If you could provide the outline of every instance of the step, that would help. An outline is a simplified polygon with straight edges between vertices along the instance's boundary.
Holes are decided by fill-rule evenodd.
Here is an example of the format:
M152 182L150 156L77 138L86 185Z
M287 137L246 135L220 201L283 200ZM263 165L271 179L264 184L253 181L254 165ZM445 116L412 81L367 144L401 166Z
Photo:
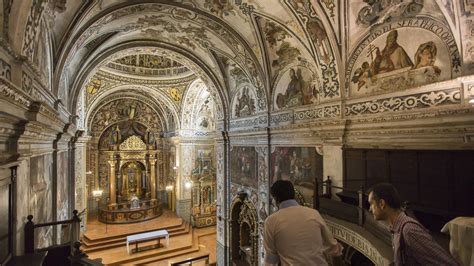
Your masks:
M91 240L87 237L83 237L82 241L85 246L95 246L109 243L114 242L118 240L125 240L128 235L136 234L154 231L158 230L162 230L164 229L166 230L171 234L169 235L178 233L182 231L187 231L189 227L188 223L184 223L180 225L175 227L161 228L156 228L152 230L146 230L132 233L128 234L122 234L103 238L95 240Z
M160 249L154 249L147 251L142 251L142 254L138 253L131 254L130 256L123 259L119 259L115 261L111 261L104 257L104 261L110 261L106 265L122 265L127 264L134 265L141 264L150 263L161 260L171 258L175 256L180 255L200 250L194 239L195 237L192 233L189 237L186 237L185 243L180 245L176 245L170 244L171 248L166 250ZM146 241L145 244L140 245L141 247L149 245ZM156 241L151 241L152 244L156 243Z
M83 245L84 244L81 248L85 253L89 253L121 246L126 246L126 236L124 237L121 236L116 238L104 241L90 243L90 242L83 241ZM188 234L190 230L190 228L189 224L185 224L182 228L168 230L169 234L170 237L174 237L182 235ZM143 231L146 232L150 232L148 231Z
M89 237L87 232L83 235L83 239L86 239L91 242L96 241L100 241L108 239L111 239L119 237L125 237L128 235L134 234L147 232L159 230L163 229L170 230L174 229L175 228L179 228L183 226L183 224L186 224L182 219L181 222L177 224L171 225L173 226L161 227L157 227L147 230L138 230L134 232L128 232L126 233L113 235L105 237L95 238L91 238ZM133 224L130 224L130 226L133 226Z
M133 261L134 266L135 265L141 265L145 264L152 265L168 265L167 260L182 256L190 256L188 255L197 252L201 251L200 250L198 243L198 238L193 231L192 240L192 244L190 248L171 253L166 256L156 256L149 258L146 259Z
M207 255L210 257L210 253L208 252L202 251L198 251L192 253L180 256L175 257L171 259L168 261L168 265L170 265L173 263L181 262L190 259L197 258L202 256ZM193 262L193 266L195 264L194 260ZM205 261L203 260L199 260L203 262Z

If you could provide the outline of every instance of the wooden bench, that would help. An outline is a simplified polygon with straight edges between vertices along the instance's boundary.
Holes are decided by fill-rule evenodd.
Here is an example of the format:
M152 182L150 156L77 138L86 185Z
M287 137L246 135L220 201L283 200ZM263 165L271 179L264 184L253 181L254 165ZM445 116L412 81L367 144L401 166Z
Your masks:
M136 245L136 251L138 251L138 243L155 239L159 240L158 241L158 248L160 245L160 239L165 238L166 238L166 246L170 245L169 244L169 234L167 230L160 230L156 231L127 236L126 242L127 250L128 255L130 253L129 244L131 244L135 243Z

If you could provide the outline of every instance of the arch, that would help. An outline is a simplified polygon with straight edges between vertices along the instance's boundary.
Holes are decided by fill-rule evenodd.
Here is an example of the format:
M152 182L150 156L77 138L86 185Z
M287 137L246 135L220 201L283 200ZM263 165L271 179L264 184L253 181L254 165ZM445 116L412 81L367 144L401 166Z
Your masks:
M211 120L214 120L216 112L215 107L215 99L211 98L212 102L208 104L203 101L210 96L208 88L204 82L200 79L197 79L190 84L186 90L183 96L181 118L181 129L200 129L199 125L200 121L199 119L202 112L203 106L211 110L208 110ZM209 121L209 123L214 123L205 127L209 130L215 130L215 124L213 121Z
M173 121L162 120L162 129L167 130L172 130L172 124L179 125L179 118L177 108L176 106L169 97L169 96L158 90L142 85L119 85L104 92L98 97L94 97L87 108L85 118L87 128L90 128L95 113L107 103L110 102L113 97L121 92L120 98L125 97L129 98L134 97L151 106L156 112L160 116L164 118L166 113L170 113ZM133 87L133 92L125 90L131 89ZM150 102L150 98L154 100ZM172 122L174 123L167 123Z
M105 65L107 62L115 57L120 57L123 53L136 51L136 49L151 49L150 52L163 52L173 57L174 60L187 66L199 77L205 82L211 93L216 100L216 102L218 109L218 114L222 114L218 119L222 119L227 116L228 110L228 96L226 91L221 86L217 77L207 65L205 65L203 61L187 51L178 48L167 43L152 41L146 40L148 41L132 41L119 44L99 55L93 60L85 65L82 72L78 74L78 77L72 87L71 100L68 107L75 113L75 104L81 90L84 89L87 82L94 74L101 65Z
M141 114L138 114L138 118L133 117L134 120L143 124L148 128L158 125L161 130L165 130L164 114L160 112L160 110L155 107L152 101L151 102L145 97L131 97L134 96L120 94L116 97L107 99L107 101L102 102L101 105L92 112L88 118L87 126L90 130L89 131L95 135L104 131L108 127L108 123L112 124L117 122L130 120L132 118L124 117L128 114L121 114L114 108L120 108L119 103L130 103L131 109L134 104L133 111L142 112ZM150 117L150 111L155 113L157 117ZM96 129L93 128L93 124L98 125ZM102 111L107 106L108 110ZM96 117L100 115L99 119Z
M230 236L232 260L242 260L249 265L258 265L258 239L259 235L258 230L258 218L255 206L253 204L248 197L247 193L243 192L239 192L239 194L233 199L230 210L231 210L230 217L230 228L231 236Z

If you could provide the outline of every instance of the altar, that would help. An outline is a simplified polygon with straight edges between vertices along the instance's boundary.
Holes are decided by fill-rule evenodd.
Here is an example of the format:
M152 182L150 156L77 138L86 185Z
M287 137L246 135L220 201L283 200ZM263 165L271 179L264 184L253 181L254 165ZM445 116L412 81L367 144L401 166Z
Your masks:
M108 155L109 202L106 205L99 208L99 221L106 223L128 223L139 222L155 218L162 214L162 204L157 201L157 180L156 176L157 171L156 167L160 152L155 145L146 144L138 135L132 135L120 144L120 140L116 141L117 144L110 145L109 150L104 152Z

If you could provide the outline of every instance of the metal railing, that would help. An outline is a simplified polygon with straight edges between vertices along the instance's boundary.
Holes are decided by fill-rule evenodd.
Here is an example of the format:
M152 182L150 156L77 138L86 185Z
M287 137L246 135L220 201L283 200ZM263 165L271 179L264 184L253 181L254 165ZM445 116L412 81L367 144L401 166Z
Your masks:
M205 265L209 265L209 253L203 255L185 259L184 260L176 261L169 264L172 266L180 266L189 265L193 265L194 262L202 261L203 260L205 261Z
M391 236L387 227L373 218L366 207L368 205L367 198L367 192L364 186L360 186L358 190L341 187L332 185L332 181L329 177L321 183L316 180L315 188L317 193L314 199L314 205L317 210L330 216L356 224L362 227L371 233L376 235L386 243L391 244ZM338 190L341 192L334 193L334 190ZM337 196L340 199L336 199Z

